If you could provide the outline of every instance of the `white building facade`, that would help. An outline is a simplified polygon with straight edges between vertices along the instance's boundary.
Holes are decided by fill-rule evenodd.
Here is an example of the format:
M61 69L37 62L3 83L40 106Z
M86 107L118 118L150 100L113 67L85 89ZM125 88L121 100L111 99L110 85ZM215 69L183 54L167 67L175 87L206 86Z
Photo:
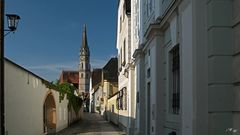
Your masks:
M117 97L117 107L119 116L119 120L118 124L129 134L133 134L134 130L136 106L136 102L135 96L136 98L135 85L135 73L132 58L133 49L132 51L131 32L132 32L131 25L132 25L131 20L131 0L121 0L119 1L118 10L118 19L117 40L117 44L116 46L118 50L118 58L119 62L118 64L119 70L118 83L119 93Z
M239 118L239 106L237 102L240 99L238 95L239 81L239 71L237 68L239 64L239 28L239 1L235 0L232 1L226 0L217 1L213 0L132 0L132 7L137 9L132 12L131 17L135 16L136 23L132 18L132 37L138 37L136 41L131 43L136 47L134 54L133 53L136 73L136 102L136 134L147 135L224 135L232 132L227 129L237 129L236 132L240 129Z

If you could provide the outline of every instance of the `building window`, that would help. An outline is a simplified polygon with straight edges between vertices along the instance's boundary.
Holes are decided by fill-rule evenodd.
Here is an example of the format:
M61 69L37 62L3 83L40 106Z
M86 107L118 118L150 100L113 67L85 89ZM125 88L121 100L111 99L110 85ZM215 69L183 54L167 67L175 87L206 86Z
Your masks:
M127 110L127 92L125 87L122 91L123 91L123 96L124 104L124 108L122 109Z
M118 56L118 67L120 73L122 71L121 60L121 51L120 49L120 54Z
M174 1L175 0L162 0L162 7L161 8L163 13L167 12L167 11L170 7Z
M153 0L148 0L148 15L150 15L152 13L153 9Z
M126 41L124 39L123 46L123 50L121 51L122 53L122 65L124 66L126 63Z
M121 63L121 67L123 64L123 49L121 47L120 52Z
M83 73L81 73L81 78L83 78Z
M112 105L112 113L114 113L114 105Z
M116 102L117 106L117 109L120 110L127 110L127 92L125 87L121 90L120 90L117 96L117 102L116 100L117 104Z
M147 120L147 126L148 124L147 129L147 133L150 133L151 129L151 118L150 120L152 110L151 109L151 84L149 81L147 84L147 88L146 95L147 93L146 97L147 95L147 100L146 105L148 106L146 106Z
M123 110L123 104L122 95L122 91L119 91L117 99L118 109L119 110Z
M147 71L147 78L150 78L151 74L150 68L148 68Z
M120 34L122 30L122 15L120 18Z
M170 89L171 95L170 93L171 105L171 109L173 114L179 114L180 106L180 62L179 49L179 45L176 45L170 52L170 69L171 67L170 76Z
M109 96L110 98L113 94L113 87L110 83L109 88Z
M138 104L140 100L140 96L138 91L137 94L137 99L136 97L137 102Z
M167 135L176 135L176 132L172 132Z
M131 0L125 0L125 1L124 5L126 14L129 15L131 14Z
M123 21L124 24L125 17L126 7L125 9L126 5L124 1L123 5L122 14L123 18L122 22Z
M147 5L143 7L145 7L144 11L147 18L150 17L150 16L153 11L153 0L145 0L145 3L143 4Z

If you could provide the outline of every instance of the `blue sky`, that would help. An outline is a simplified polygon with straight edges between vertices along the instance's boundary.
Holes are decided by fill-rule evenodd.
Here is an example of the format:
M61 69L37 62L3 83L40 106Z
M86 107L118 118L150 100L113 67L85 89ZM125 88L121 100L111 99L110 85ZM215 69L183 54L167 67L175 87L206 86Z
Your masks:
M77 70L79 61L79 50L81 45L83 25L86 24L87 28L88 43L91 53L91 64L93 68L102 68L110 58L116 55L117 51L115 46L116 40L117 10L118 0L5 0L5 13L13 13L18 14L21 18L17 30L14 34L10 34L5 37L5 56L14 62L50 81L58 79L62 70ZM5 29L7 26L5 23Z

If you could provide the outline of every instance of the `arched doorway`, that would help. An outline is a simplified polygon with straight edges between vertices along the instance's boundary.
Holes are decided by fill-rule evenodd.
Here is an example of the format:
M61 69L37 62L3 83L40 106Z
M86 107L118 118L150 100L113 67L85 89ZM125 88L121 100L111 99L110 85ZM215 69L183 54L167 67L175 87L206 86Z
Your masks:
M51 134L51 133L55 133L56 131L56 106L54 98L52 94L53 93L49 93L45 99L44 106L43 105L43 110L44 126L44 133Z

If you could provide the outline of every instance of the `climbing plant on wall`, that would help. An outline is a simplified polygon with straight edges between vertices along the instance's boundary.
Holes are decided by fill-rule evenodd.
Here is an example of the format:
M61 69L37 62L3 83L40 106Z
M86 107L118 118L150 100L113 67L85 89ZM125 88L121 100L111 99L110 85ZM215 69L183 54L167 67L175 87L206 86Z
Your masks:
M61 84L58 82L55 83L51 82L52 83L45 81L44 83L49 89L53 89L58 91L59 93L59 100L60 104L61 102L64 98L66 96L69 102L68 106L70 110L71 106L76 114L77 116L78 114L78 113L82 106L83 100L81 97L74 95L74 92L76 89L74 86L69 83L65 82L66 83L61 83Z

